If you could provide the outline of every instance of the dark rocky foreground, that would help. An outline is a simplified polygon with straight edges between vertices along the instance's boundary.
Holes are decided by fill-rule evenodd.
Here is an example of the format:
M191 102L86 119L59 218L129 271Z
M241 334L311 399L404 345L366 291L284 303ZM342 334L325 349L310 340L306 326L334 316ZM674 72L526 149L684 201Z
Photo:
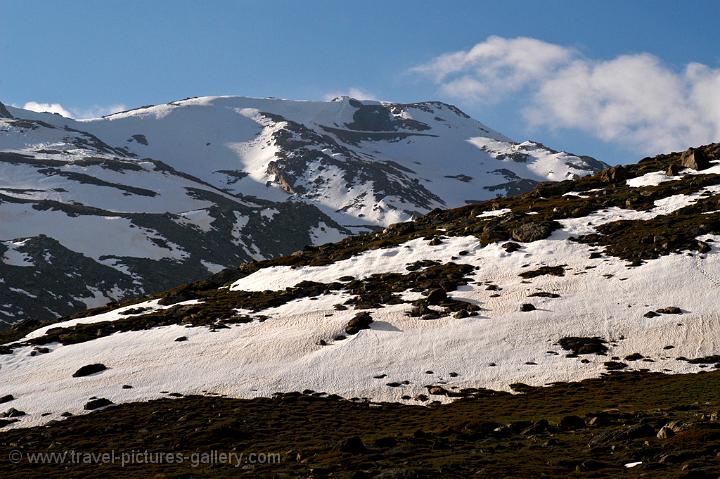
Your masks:
M121 405L41 427L8 431L0 434L0 475L5 478L48 477L156 477L179 478L212 477L335 477L362 478L489 477L720 477L720 370L692 375L667 375L640 373L615 373L601 378L543 388L524 387L521 395L491 392L472 399L462 399L448 405L408 406L393 404L369 404L305 392L251 400L195 396ZM219 464L120 464L120 454L134 451L185 453L244 453L241 465ZM30 453L73 451L87 459L91 453L109 453L114 450L118 458L114 464L27 464ZM18 465L10 462L12 450L23 454ZM625 464L642 462L629 469Z

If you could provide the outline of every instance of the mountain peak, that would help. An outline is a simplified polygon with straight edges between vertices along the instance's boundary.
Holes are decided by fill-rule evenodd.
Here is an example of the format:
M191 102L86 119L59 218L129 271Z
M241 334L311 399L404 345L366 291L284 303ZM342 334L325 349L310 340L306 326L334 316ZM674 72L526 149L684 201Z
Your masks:
M0 308L0 321L12 322L27 317L53 317L123 298L165 289L246 262L277 257L305 247L336 241L348 235L372 231L422 216L437 208L448 208L528 191L542 181L571 179L593 173L606 166L601 162L550 149L536 143L517 143L463 113L452 105L434 101L410 103L359 101L346 96L337 101L307 101L229 96L191 97L163 104L149 105L96 119L78 121L53 115L13 109L13 115L24 121L2 119L8 127L0 130L0 215L4 232L0 251L0 273L0 293L12 307ZM62 282L66 275L88 278L85 284ZM44 303L33 300L48 290L56 295ZM98 243L92 238L112 232L113 241ZM57 263L60 256L78 258L72 263ZM31 281L39 271L44 281ZM91 231L85 236L72 231Z
M0 118L13 118L13 117L2 102L0 102Z

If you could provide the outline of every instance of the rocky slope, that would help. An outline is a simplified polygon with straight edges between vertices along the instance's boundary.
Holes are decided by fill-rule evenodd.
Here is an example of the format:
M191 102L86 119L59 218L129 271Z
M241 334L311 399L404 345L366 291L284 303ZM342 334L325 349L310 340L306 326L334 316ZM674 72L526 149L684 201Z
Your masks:
M0 352L1 450L27 453L109 449L193 452L214 450L274 454L278 462L202 465L154 464L153 472L221 477L233 469L237 474L297 477L467 477L475 473L510 477L588 475L596 477L716 477L720 402L718 379L720 332L716 295L720 272L720 144L651 158L579 179L541 185L529 193L431 213L415 220L281 257L256 262L141 300L110 306L50 324L22 324L2 333ZM0 464L8 474L55 473L77 478L91 470L84 465L32 465L22 458L17 465ZM147 466L110 467L106 470L129 477L148 474Z
M720 371L703 374L667 375L644 373L620 373L576 383L565 383L546 388L526 388L522 394L493 393L444 405L425 407L370 403L296 393L249 400L205 396L175 397L122 405L37 428L16 429L0 433L0 473L9 478L44 477L62 478L109 477L130 478L163 477L334 478L413 479L487 477L571 477L716 478L720 472L716 454L720 447Z
M62 316L89 307L169 288L250 261L275 257L424 214L436 207L451 207L501 195L523 193L542 180L560 180L592 173L604 166L600 161L551 150L533 142L515 143L470 118L454 107L440 103L396 104L358 101L344 97L332 102L309 102L209 96L136 109L87 122L0 106L0 324Z
M140 301L131 301L44 326L24 324L6 333L0 361L4 392L13 396L13 407L28 413L8 422L7 427L33 426L83 411L92 396L119 403L163 397L166 392L252 397L307 390L342 396L414 404L482 396L487 389L505 390L597 377L611 370L695 373L720 362L716 345L720 341L715 293L720 276L720 256L715 245L720 237L720 144L696 150L646 159L633 166L609 168L594 176L543 185L526 194L428 214L413 222L392 225L381 232L349 237L337 243L308 248L288 256L251 263ZM82 367L95 364L86 378Z

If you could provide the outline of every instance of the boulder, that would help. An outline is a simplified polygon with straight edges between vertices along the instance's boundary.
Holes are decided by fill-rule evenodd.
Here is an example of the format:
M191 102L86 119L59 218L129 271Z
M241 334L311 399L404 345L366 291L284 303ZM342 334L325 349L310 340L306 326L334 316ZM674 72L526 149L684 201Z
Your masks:
M501 245L505 250L506 252L511 253L520 249L521 247L518 243L512 242L507 242Z
M27 414L23 411L18 410L14 408L10 408L9 410L1 414L0 413L0 417L5 418L14 418L24 416Z
M365 329L369 329L371 324L373 320L369 312L360 312L353 317L347 324L345 328L345 333L352 335L357 334L360 330Z
M9 402L15 399L13 395L9 394L1 397L0 398L0 404L4 403Z
M99 398L91 400L84 405L84 410L93 410L112 405L115 403L105 398Z
M428 304L433 305L438 305L447 300L447 295L444 290L440 288L436 288L429 291L427 296L427 300Z
M707 243L703 241L699 240L697 240L696 248L699 253L707 253L711 251L712 250L711 246Z
M586 427L586 424L583 418L575 415L569 415L563 417L558 424L558 428L561 430L566 431L582 429Z
M672 306L668 307L661 308L656 310L657 313L664 314L682 314L682 310L678 307Z
M661 440L665 440L670 438L674 436L676 434L675 433L672 429L667 426L663 426L658 432L657 434L657 438Z
M77 370L71 377L82 377L98 373L107 369L106 366L100 363L95 363L97 364L92 364L84 366Z
M710 161L704 151L698 149L690 148L681 154L681 164L683 167L690 168L696 170L701 170L709 168L711 166Z
M354 454L358 454L363 453L368 451L360 437L354 436L349 438L342 440L336 445L336 449L340 452Z
M524 435L534 435L542 433L547 431L549 426L548 421L544 419L540 419L540 420L536 422L532 425L524 430L521 434Z
M681 168L679 165L675 164L671 164L666 171L666 176L677 176L679 173Z
M606 361L608 362L604 362L604 366L610 371L619 370L627 368L627 364L621 362L615 361Z
M553 224L548 221L540 221L538 222L532 222L523 224L514 229L513 229L511 237L516 241L523 242L531 242L547 238L551 233L553 229Z
M606 183L615 183L625 181L629 176L627 171L622 165L618 165L618 166L607 168L601 171L598 176L600 180Z
M428 386L428 393L431 395L448 395L448 391L447 390L440 386Z

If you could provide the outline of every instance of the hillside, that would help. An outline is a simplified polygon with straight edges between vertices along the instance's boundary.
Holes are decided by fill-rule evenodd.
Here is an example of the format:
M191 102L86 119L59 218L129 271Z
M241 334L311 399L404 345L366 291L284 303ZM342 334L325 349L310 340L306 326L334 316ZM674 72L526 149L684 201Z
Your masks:
M56 318L115 301L160 291L248 262L282 256L311 245L315 246L417 217L433 209L453 207L501 195L521 193L543 180L558 180L590 174L606 165L593 159L554 151L533 142L515 143L449 105L433 102L410 104L363 102L344 97L330 103L232 97L204 97L145 107L93 120L77 121L59 116L2 106L0 113L0 270L0 325L24 320Z
M206 391L240 397L269 396L274 393L309 389L349 397L417 403L427 401L430 386L436 399L470 395L478 388L510 390L513 383L537 385L595 377L609 369L695 372L715 362L714 338L718 331L714 292L720 266L714 245L718 232L720 167L706 158L717 158L718 146L707 146L692 155L708 163L700 170L679 167L681 156L676 154L645 160L633 166L612 168L594 176L542 186L527 194L449 210L437 210L415 221L393 225L380 232L346 238L338 243L308 248L285 257L252 263L144 300L113 306L31 331L21 342L6 346L0 359L7 385L15 384L18 405L53 413L47 416L27 415L17 425L44 423L63 411L80 412L84 398L103 392L117 402L160 397L158 389L188 394ZM67 374L91 362L103 363L110 369L92 379L79 381ZM118 389L131 382L133 389Z
M715 295L720 275L720 143L603 170L594 176L541 185L525 194L430 213L413 221L275 258L252 263L140 300L110 306L52 324L21 324L5 332L0 356L5 411L0 443L51 450L50 438L92 449L120 444L130 425L148 423L159 432L142 447L188 449L214 446L243 451L281 451L282 465L243 466L243 473L331 476L351 468L358 477L466 477L474 470L494 474L513 463L514 452L521 447L529 468L554 476L584 471L605 477L625 472L653 477L681 477L692 469L698 477L714 477L718 418L717 372L706 372L720 365L718 316ZM295 419L309 417L319 426L299 427ZM77 439L93 431L101 446ZM114 428L103 423L108 414L119 421ZM69 477L83 474L80 467L67 469ZM205 472L218 475L227 469L210 468Z

